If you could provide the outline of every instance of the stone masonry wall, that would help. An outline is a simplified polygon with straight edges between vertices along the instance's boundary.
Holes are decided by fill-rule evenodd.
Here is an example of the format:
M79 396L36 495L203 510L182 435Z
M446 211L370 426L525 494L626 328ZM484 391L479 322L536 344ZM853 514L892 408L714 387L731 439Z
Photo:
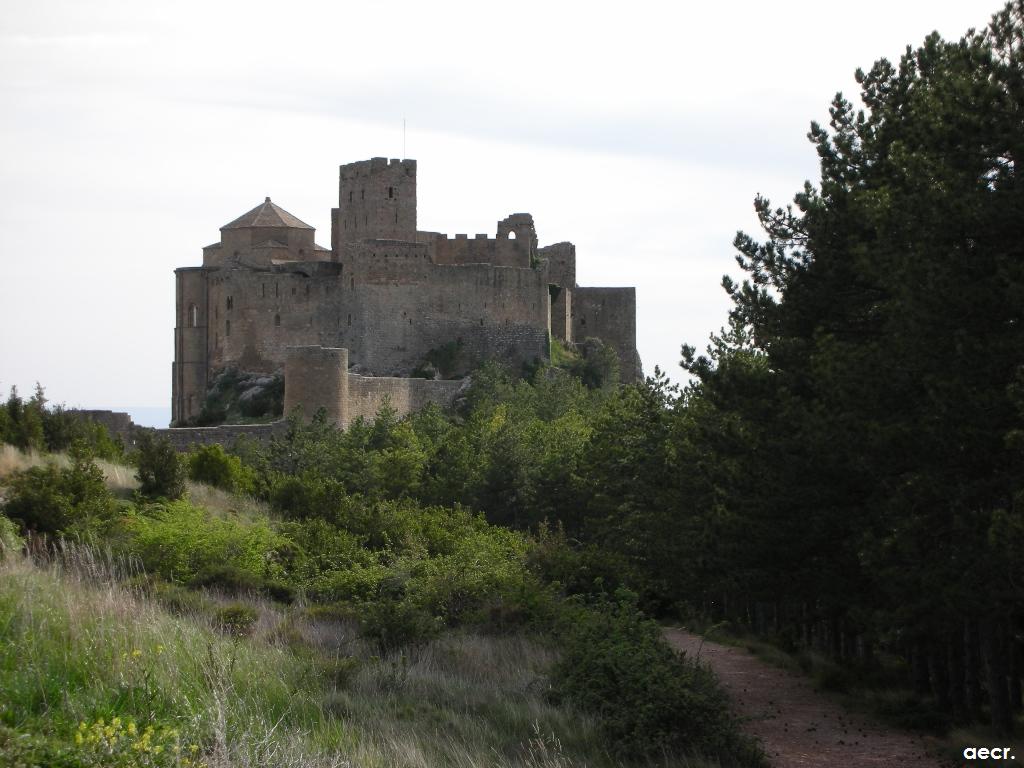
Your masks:
M348 407L345 422L346 426L361 417L372 420L386 401L400 416L414 412L432 403L445 407L451 404L457 394L464 385L464 381L452 381L402 378L368 377L350 375L348 379L349 387Z
M635 288L588 288L578 287L572 294L572 328L574 341L579 342L588 337L597 337L615 349L619 358L621 382L626 383L637 381L642 377L641 363L636 350L636 303Z
M263 441L286 432L288 426L286 421L282 420L273 423L252 425L224 425L209 427L177 428L156 429L152 431L159 437L166 438L177 451L186 452L196 445L217 444L229 446L242 437ZM146 429L141 426L135 429Z

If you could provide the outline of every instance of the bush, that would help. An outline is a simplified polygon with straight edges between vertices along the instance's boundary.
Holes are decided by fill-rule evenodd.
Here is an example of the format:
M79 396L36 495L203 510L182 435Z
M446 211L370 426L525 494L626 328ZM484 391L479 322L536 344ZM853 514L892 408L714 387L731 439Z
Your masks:
M259 576L252 572L230 564L218 563L207 565L191 580L190 585L194 588L211 588L229 594L236 594L257 593L263 586L263 581Z
M227 634L237 637L242 637L251 635L259 618L259 612L252 606L242 603L233 603L219 609L216 613L216 622L219 629Z
M555 695L599 716L611 743L624 753L658 754L663 752L698 753L725 761L728 757L745 764L757 764L759 754L754 745L741 736L729 712L728 699L709 670L673 650L663 638L658 624L644 618L636 606L636 595L620 589L613 601L606 598L591 603L569 602L559 629L562 654L552 673Z
M17 525L4 515L0 515L0 559L8 552L19 552L24 545L24 541L19 534Z
M187 456L185 460L189 478L194 481L220 488L229 492L247 494L253 491L255 482L252 470L242 465L241 459L228 453L218 444L195 447Z
M618 384L620 376L618 357L613 349L603 343L600 339L589 337L575 346L581 354L581 358L570 362L568 367L571 373L580 379L588 389L603 389L612 387Z
M376 641L382 649L395 649L405 646L422 644L437 635L443 624L441 618L432 616L428 611L408 601L380 599L360 605L357 614L361 633L364 637Z
M145 496L151 498L165 498L169 500L181 499L185 491L185 471L178 454L166 438L157 439L149 430L141 431L136 457L137 471L136 476L140 483L140 492Z
M183 501L150 505L143 512L126 520L127 546L133 554L139 556L147 570L167 580L185 584L191 583L214 564L246 572L256 584L283 578L287 575L280 552L290 552L291 543L274 532L266 521L251 522L213 517L204 510Z
M180 616L199 615L209 612L210 607L209 600L202 594L191 590L181 585L159 580L155 580L148 588L148 594L170 613Z
M2 510L7 517L20 523L25 530L48 534L66 533L74 529L85 532L92 523L106 519L113 513L114 501L106 486L103 474L79 443L72 449L73 465L62 470L51 464L32 468L12 475L8 480L8 498Z

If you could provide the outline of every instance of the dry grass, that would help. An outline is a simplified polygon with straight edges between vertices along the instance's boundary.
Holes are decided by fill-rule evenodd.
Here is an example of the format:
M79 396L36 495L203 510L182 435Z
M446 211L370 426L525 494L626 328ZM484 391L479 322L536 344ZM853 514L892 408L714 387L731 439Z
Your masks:
M4 443L0 448L0 481L14 473L45 464L52 464L62 468L70 465L70 458L65 454L43 454L33 451L26 452ZM120 495L132 491L138 487L138 482L135 478L135 469L129 466L96 459L95 464L103 471L108 488L114 493Z
M205 484L188 481L187 488L189 499L194 505L205 508L215 514L222 516L239 516L247 520L265 519L271 515L270 505L252 497L236 495L224 490Z
M245 768L270 765L291 768L572 768L611 768L619 764L604 754L596 721L546 702L546 670L555 657L548 648L525 637L493 637L465 634L444 637L419 649L378 656L346 622L310 620L301 610L252 600L261 616L251 637L233 639L217 631L208 614L169 615L140 588L126 588L124 578L139 571L136 564L117 560L86 547L65 546L57 556L40 563L17 556L0 561L0 687L4 720L58 744L69 745L77 723L115 715L179 727L184 738L202 745L201 756L211 768ZM659 764L697 768L708 764L676 758Z

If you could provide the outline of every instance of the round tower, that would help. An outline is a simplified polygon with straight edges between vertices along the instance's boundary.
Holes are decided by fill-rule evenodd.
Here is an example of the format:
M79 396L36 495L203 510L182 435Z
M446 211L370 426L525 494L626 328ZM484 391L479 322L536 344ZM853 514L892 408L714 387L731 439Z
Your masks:
M285 416L290 415L296 407L300 408L304 419L311 419L321 407L325 410L328 423L343 427L346 421L348 397L348 363L349 351L345 348L327 348L319 346L288 347L285 368L285 387L284 404Z

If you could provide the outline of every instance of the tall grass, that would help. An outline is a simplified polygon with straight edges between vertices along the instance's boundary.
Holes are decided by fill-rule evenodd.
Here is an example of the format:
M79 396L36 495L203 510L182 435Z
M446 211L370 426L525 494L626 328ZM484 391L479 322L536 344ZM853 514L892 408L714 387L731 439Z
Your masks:
M24 451L7 444L0 444L0 481L14 473L45 464L53 464L62 468L70 466L72 462L66 454L41 454L35 451ZM135 478L135 469L127 465L96 459L95 463L103 472L108 488L118 496L138 488L138 482Z
M419 649L379 656L346 621L319 619L299 608L250 601L260 617L249 637L232 637L218 630L212 613L189 609L174 615L162 609L143 587L129 588L124 579L139 571L136 564L106 557L87 547L66 547L40 563L8 554L0 563L0 724L21 734L32 734L57 748L73 750L78 724L118 718L175 729L209 767L248 766L424 768L440 766L463 768L610 768L618 763L605 754L595 720L546 702L547 672L554 658L550 650L527 638L460 634L443 637ZM699 766L707 764L666 757L659 765Z

